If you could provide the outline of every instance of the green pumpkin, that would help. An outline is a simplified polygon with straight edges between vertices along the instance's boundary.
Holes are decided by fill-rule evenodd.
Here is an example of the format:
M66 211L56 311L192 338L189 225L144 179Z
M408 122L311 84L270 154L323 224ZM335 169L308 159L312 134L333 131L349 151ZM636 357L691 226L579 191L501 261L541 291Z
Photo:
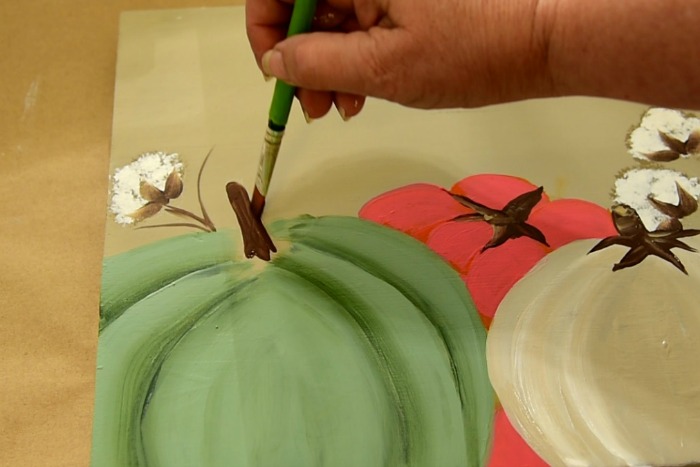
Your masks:
M484 466L488 452L494 403L485 365L485 333L472 302L459 277L431 250L408 236L373 223L349 217L301 218L271 224L270 233L281 251L268 263L241 258L237 232L198 233L165 240L107 259L104 266L92 463L94 467L125 466L269 466L273 467Z

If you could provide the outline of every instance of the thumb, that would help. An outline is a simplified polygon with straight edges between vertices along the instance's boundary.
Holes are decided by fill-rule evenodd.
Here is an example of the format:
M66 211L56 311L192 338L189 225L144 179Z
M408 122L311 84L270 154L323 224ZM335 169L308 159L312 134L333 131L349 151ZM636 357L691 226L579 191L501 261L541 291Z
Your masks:
M401 45L401 30L375 27L367 31L356 31L348 33L326 32L317 32L292 36L280 42L264 54L261 61L264 72L298 87L322 91L334 91L393 100L396 98L396 83Z

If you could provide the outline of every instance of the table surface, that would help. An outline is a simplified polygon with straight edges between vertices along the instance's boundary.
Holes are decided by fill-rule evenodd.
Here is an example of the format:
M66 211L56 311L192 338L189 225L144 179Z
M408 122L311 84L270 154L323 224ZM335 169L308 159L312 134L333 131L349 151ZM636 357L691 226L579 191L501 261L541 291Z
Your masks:
M0 213L0 300L0 466L88 466L90 445L100 275L106 212L108 173L119 15L127 10L219 6L243 4L242 0L115 0L107 2L84 0L30 0L0 2L0 151Z

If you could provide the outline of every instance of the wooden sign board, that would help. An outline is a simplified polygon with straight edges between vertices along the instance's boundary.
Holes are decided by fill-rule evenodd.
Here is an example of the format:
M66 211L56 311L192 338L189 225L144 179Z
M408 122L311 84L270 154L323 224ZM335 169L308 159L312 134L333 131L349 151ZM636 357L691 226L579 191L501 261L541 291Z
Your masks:
M700 404L696 396L699 318L692 308L697 258L674 243L692 236L689 230L664 233L661 250L677 252L681 264L638 248L620 220L636 219L613 207L612 192L625 169L649 170L627 151L628 134L647 109L637 104L582 98L530 101L479 109L419 111L372 99L360 115L346 123L333 113L308 125L294 107L262 218L278 250L270 262L244 257L239 227L224 187L232 181L252 190L272 91L255 64L246 39L243 7L131 12L121 18L110 178L111 186L100 321L93 465L416 465L675 465L700 460ZM693 213L692 202L678 190L656 203L676 221ZM697 182L689 174L682 182L693 200ZM672 169L691 167L684 154Z

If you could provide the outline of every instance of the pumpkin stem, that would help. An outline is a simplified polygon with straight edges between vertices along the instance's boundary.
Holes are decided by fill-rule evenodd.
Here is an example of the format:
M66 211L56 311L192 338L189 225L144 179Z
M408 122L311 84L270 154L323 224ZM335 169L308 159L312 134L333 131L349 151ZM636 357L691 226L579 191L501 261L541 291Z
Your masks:
M607 248L613 245L621 245L630 248L619 262L613 265L612 270L615 271L635 266L651 255L656 256L669 262L686 275L688 274L686 269L680 260L670 249L679 248L694 252L696 250L678 239L700 234L700 230L683 228L679 220L674 218L675 222L668 223L666 228L659 228L653 231L648 230L635 210L629 206L621 204L613 207L611 214L618 234L603 239L590 250L588 254Z
M225 186L229 201L236 215L242 233L244 245L244 253L247 258L257 257L266 261L271 260L271 252L277 252L276 248L259 217L253 214L252 209L251 201L245 188L237 182L230 182Z

